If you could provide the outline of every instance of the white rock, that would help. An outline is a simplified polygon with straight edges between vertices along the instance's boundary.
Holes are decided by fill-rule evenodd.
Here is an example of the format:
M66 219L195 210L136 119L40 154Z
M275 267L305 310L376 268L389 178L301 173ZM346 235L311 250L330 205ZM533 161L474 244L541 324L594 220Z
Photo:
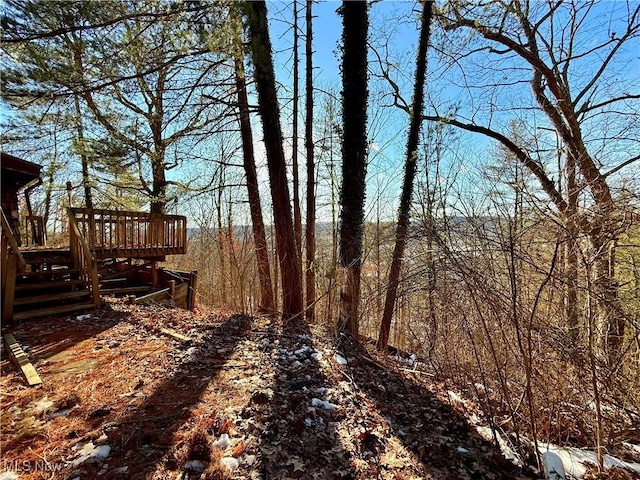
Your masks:
M299 356L311 350L307 345L303 345L302 347L294 352L295 355Z
M230 439L228 434L222 434L218 440L214 442L213 441L213 446L216 447L223 449L227 448L227 447L231 446L232 443Z
M338 408L338 405L331 403L330 402L321 400L317 398L313 398L312 401L312 406L316 407L319 406L323 407L327 410L334 410Z
M232 471L238 468L239 467L239 463L237 459L233 457L225 457L221 459L221 461L222 465L226 467L228 470Z
M242 463L246 463L247 465L251 466L255 463L256 457L257 456L253 455L244 454L242 457Z
M336 353L335 353L333 358L338 364L345 365L348 363L346 359L340 355Z

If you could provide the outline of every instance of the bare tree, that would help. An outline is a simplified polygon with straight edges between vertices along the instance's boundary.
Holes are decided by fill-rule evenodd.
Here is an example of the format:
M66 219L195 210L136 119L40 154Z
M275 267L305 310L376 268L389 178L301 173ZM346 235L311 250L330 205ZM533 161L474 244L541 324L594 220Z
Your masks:
M238 97L239 120L243 146L243 163L247 184L247 188L257 266L260 286L261 298L260 306L264 311L273 312L275 308L274 301L274 294L271 280L269 256L259 190L258 180L253 149L253 139L251 127L246 82L244 74L242 55L236 55L235 61L236 75L236 85Z
M315 303L316 299L315 274L316 269L315 260L316 241L315 236L316 221L315 170L313 127L314 118L313 114L314 102L313 81L312 36L313 32L312 25L312 8L313 0L306 0L306 41L305 45L306 55L306 104L305 137L306 163L307 168L306 217L306 320L313 323L315 316Z
M366 164L368 147L367 136L367 104L368 100L367 65L368 6L366 2L344 1L341 8L343 19L343 54L342 65L343 87L343 119L342 172L340 246L340 260L343 271L338 324L339 329L345 329L357 339L359 324L358 310L360 301L360 279L362 260Z
M267 159L276 235L276 243L279 260L283 295L283 319L286 325L293 326L303 312L302 277L301 266L298 256L287 179L286 163L284 154L279 105L276 92L271 43L268 30L267 9L264 1L245 3L245 9L250 35L252 57L255 69L255 78L258 95L259 110L262 121Z
M621 214L612 194L608 176L637 160L638 143L630 137L632 104L640 99L640 95L629 91L622 85L605 92L599 85L616 74L614 70L623 51L640 36L640 6L630 4L617 12L625 15L617 26L620 30L599 33L582 31L591 24L586 20L597 14L597 2L531 2L518 0L506 5L494 3L485 5L467 2L451 2L438 16L445 30L453 35L447 38L448 45L459 45L454 53L447 53L453 64L465 57L483 57L481 63L475 65L479 78L491 78L493 59L509 67L510 71L501 70L492 88L497 99L500 91L527 82L532 92L534 104L561 141L570 165L574 163L593 204L593 208L574 214L542 162L523 145L519 145L491 125L478 125L473 118L479 118L479 111L469 113L468 120L433 114L424 118L443 121L464 129L486 135L502 143L538 178L541 186L565 222L573 220L581 232L589 238L594 258L594 292L598 300L601 320L606 332L602 343L607 351L610 364L614 365L621 353L625 332L625 314L620 304L615 276L615 252L617 239L624 227ZM634 151L607 172L597 158L607 154L607 142L616 142ZM605 119L616 128L595 139L591 129ZM498 115L496 102L492 102L485 117L489 121ZM471 30L476 36L470 40L454 33ZM587 45L579 40L586 34L597 42ZM528 78L522 76L523 64L530 71ZM465 82L472 82L469 71Z
M433 1L428 1L424 3L421 19L421 29L416 64L416 69L413 98L407 144L404 178L398 213L395 242L385 302L384 310L379 333L377 348L382 351L386 351L388 346L391 323L395 305L402 263L406 244L412 195L418 157L418 147L424 100L424 91L427 61L427 53L433 5Z
M294 227L298 252L298 257L301 261L302 235L302 225L299 192L300 188L299 173L298 146L298 132L299 120L298 116L299 106L299 52L298 43L299 39L298 18L298 1L294 0L293 5L293 13L294 17L293 24L293 96L292 101L293 105L292 120L292 182L293 196L292 194L293 205Z

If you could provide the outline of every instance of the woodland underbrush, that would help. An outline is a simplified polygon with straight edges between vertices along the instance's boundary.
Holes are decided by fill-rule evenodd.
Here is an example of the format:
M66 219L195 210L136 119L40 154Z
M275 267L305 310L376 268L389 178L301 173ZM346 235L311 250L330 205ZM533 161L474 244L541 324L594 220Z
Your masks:
M602 461L605 454L628 458L628 444L640 444L640 328L635 320L640 312L637 283L633 276L635 251L618 257L620 276L627 280L619 294L628 322L621 350L612 355L607 346L606 320L595 306L595 294L587 288L589 264L581 269L577 308L579 324L573 328L567 326L567 276L564 268L563 245L552 239L542 240L533 233L514 242L513 238L475 239L472 253L449 250L441 243L438 251L423 241L409 243L389 343L404 355L409 368L421 370L481 407L482 421L501 437L524 463L535 464L548 444L594 449ZM199 270L199 299L204 304L222 305L247 312L256 311L259 296L251 236L228 232L191 239L189 254L176 259L175 268ZM362 273L362 296L360 330L363 337L376 340L384 301L389 240L371 234ZM335 245L330 238L319 238L316 321L331 326L337 317L339 270L335 263Z

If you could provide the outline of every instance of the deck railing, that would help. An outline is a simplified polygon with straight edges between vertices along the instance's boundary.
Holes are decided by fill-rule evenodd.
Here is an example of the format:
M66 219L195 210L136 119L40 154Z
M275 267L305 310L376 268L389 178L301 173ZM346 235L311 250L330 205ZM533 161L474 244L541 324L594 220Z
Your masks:
M90 248L81 231L73 213L69 210L69 220L70 226L69 230L70 248L70 252L76 269L80 270L81 278L87 286L91 288L93 302L97 309L100 305L100 296L98 274L97 260Z
M0 209L1 217L2 240L3 248L5 244L11 247L11 253L9 254L16 256L17 263L17 267L20 272L24 272L26 269L26 263L20 251L19 246L8 220L5 215L4 211ZM2 256L5 254L5 247L3 250Z
M98 209L72 208L70 214L77 224L81 235L86 239L92 252L99 258L115 257L120 258L147 258L186 253L187 243L186 217L174 215L161 215L139 212Z

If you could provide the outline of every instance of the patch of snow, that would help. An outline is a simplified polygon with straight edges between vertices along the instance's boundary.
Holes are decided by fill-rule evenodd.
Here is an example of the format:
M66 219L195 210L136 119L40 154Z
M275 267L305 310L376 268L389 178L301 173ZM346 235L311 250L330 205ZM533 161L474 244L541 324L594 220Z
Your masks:
M323 407L327 410L334 410L338 408L338 405L331 403L330 402L321 400L317 398L313 398L312 401L312 406L316 407L319 406Z
M326 392L327 388L325 387L318 387L314 390L318 393L322 394Z
M564 468L563 463L559 456L552 452L548 451L543 453L542 458L543 463L544 467L544 471L546 480L566 480L566 474Z
M520 467L523 463L520 457L517 452L513 449L511 445L505 437L498 432L495 432L498 440L499 447L502 452L504 457ZM476 425L476 429L479 434L486 440L490 442L494 442L494 437L491 428L484 426Z
M268 338L263 338L261 342L262 344L262 345L266 346L270 345L271 342L270 341Z
M239 462L236 458L230 457L225 457L221 459L221 464L225 467L230 471L233 471L239 467Z
M63 417L67 416L73 409L74 408L68 408L70 409L65 409L51 414L49 418L51 419Z
M246 463L247 465L251 466L255 463L256 457L257 456L253 455L244 454L242 457L242 463Z
M540 451L544 453L551 452L557 456L562 461L565 471L569 476L577 478L584 476L587 470L585 462L597 464L597 456L594 450L584 450L573 447L561 447L550 443L547 447L540 447ZM626 462L607 454L604 457L604 464L605 468L609 468L616 467L628 470L636 473L640 473L640 463Z
M223 449L229 447L232 443L230 439L228 434L222 434L218 440L214 442L213 441L213 446L216 447Z
M340 355L336 353L335 353L333 357L335 361L339 364L343 365L347 365L347 363L348 363L346 359Z
M205 470L206 466L203 461L197 460L190 460L185 463L185 464L184 468L196 472L202 472Z
M632 444L627 442L623 442L623 445L633 450L637 453L640 454L640 445Z
M298 360L297 360L293 363L292 367L294 368L298 368L302 367L302 363Z
M108 457L111 451L111 447L108 445L103 445L95 446L93 442L89 442L82 447L78 453L78 457L71 463L75 466L77 466L85 462L93 463L98 461L103 460Z
M119 467L114 470L118 473L126 473L128 471L129 467L125 465L126 466Z
M322 354L318 352L314 352L316 353L311 354L311 358L316 361L318 361L322 358Z
M451 402L462 404L464 404L464 401L456 392L449 390L448 389L447 394Z
M76 320L78 321L87 320L92 318L92 315L90 314L83 314L85 315L80 315L76 316Z
M304 344L301 348L295 351L294 352L295 355L298 356L302 355L312 350L309 346L305 345Z
M400 429L397 432L399 436L404 437L408 434L404 431L405 430Z
M401 363L404 363L410 366L412 366L417 362L417 358L415 354L412 354L410 357L406 358L400 355L397 355L393 356L393 359Z
M306 426L311 427L313 424L313 420L309 418L305 418L304 422Z
M469 453L468 449L465 448L461 446L458 446L457 448L457 452L460 453L465 454Z
M0 480L19 480L19 476L16 472L8 471L3 471L5 472L0 472Z

